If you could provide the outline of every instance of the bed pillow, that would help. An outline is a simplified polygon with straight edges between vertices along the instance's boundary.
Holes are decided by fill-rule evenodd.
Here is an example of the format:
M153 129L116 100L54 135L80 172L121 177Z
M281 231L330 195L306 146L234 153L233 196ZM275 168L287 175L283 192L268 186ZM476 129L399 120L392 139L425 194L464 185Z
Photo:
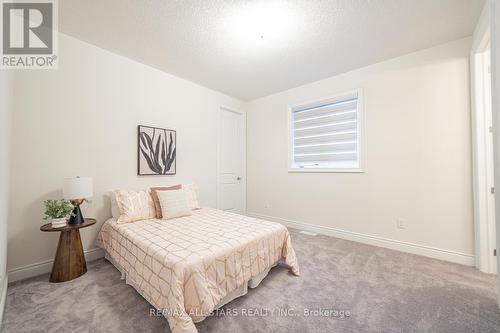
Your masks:
M187 191L189 206L190 206L192 210L200 209L201 208L198 201L197 192L197 187L193 184L183 184L181 189L185 189Z
M184 189L180 189L176 190L158 191L157 192L162 212L163 219L167 220L168 219L179 217L192 215L192 211L189 200L189 195L188 190Z
M160 191L175 190L181 189L182 185L178 183L178 185L167 187L154 187L150 188L151 192L151 196L154 203L155 209L155 217L161 219L162 217L162 212L160 202L156 191Z
M109 196L111 208L111 213L113 218L117 219L119 218L121 214L118 205L114 191L110 191Z
M117 221L121 223L133 222L141 220L151 219L155 218L155 211L154 204L149 191L114 190L114 192L117 204L120 211L120 216Z

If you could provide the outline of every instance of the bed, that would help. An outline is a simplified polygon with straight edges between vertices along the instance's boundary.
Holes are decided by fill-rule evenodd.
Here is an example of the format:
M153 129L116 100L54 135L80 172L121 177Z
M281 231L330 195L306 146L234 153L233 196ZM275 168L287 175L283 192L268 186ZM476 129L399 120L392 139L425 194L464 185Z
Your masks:
M247 286L254 287L265 277L270 268L279 263L288 268L293 275L299 276L299 268L288 230L281 224L209 208L203 208L193 212L193 215L170 220L152 219L128 223L119 223L113 218L105 222L98 236L97 245L105 250L107 259L115 265L129 284L133 286L139 293L167 319L172 332L197 332L194 323L202 321L214 310L231 300L245 294Z

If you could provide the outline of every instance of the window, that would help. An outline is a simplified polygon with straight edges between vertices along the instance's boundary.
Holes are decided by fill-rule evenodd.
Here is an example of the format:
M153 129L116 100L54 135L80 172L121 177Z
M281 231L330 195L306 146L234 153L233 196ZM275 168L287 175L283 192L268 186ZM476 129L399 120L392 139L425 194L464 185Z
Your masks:
M362 172L361 156L362 130L362 104L360 91L355 91L341 96L305 105L290 108L290 142L289 146L290 166L289 171L320 172Z

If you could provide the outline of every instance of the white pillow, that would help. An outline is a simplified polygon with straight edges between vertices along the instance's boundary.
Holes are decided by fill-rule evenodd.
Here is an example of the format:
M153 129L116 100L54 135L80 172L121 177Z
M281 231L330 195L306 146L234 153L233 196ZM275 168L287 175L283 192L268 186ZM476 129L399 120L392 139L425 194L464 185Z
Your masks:
M170 219L178 217L187 216L192 215L191 206L190 206L188 190L184 189L178 189L180 190L157 191L158 198L160 203L162 214L163 219Z
M156 218L154 204L149 191L116 190L114 192L118 208L119 208L120 214L117 222L124 223Z
M182 184L182 189L186 190L188 194L188 203L192 210L199 209L201 208L198 201L197 194L197 187L193 184Z
M116 198L114 191L110 191L109 196L111 207L111 211L112 217L117 219L119 218L121 214Z

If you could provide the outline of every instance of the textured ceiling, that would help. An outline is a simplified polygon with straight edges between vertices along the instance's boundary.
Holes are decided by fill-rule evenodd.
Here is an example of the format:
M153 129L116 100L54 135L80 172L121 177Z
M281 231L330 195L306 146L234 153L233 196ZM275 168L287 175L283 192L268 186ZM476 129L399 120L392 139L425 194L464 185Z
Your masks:
M435 45L471 35L485 0L291 0L287 1L199 0L142 0L59 0L59 27L62 32L175 75L245 100L250 100Z

